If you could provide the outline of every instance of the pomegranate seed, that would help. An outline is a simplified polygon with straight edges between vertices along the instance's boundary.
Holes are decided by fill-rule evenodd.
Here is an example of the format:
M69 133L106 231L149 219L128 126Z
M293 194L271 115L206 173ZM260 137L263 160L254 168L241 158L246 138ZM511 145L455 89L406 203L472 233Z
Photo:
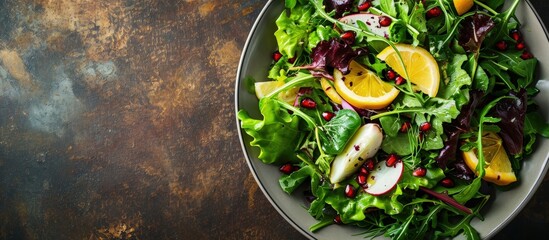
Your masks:
M362 166L359 170L359 175L366 176L369 174L369 171L366 167Z
M426 12L426 17L429 18L434 18L440 16L442 13L442 11L440 7L436 6L437 7L434 7L430 9Z
M350 184L347 184L345 188L345 191L344 192L346 197L350 198L354 198L356 195L356 191L354 187Z
M432 126L431 123L427 122L424 122L420 124L420 131L425 132L429 131L430 130Z
M522 50L526 48L526 46L524 42L520 42L516 44L515 47L517 50Z
M362 165L364 166L366 170L371 171L373 171L375 167L375 164L373 159L369 159Z
M273 53L272 56L273 60L276 62L278 62L282 56L282 54L278 51L277 51Z
M522 40L522 38L521 34L518 29L514 29L510 31L510 37L516 41L518 42Z
M440 182L440 183L443 187L450 188L454 187L455 184L454 181L450 178L447 177L443 179Z
M395 165L399 159L397 155L395 154L390 154L387 159L386 161L386 165L387 167L391 167L395 166Z
M357 175L356 180L357 183L361 186L365 185L367 182L367 175Z
M312 109L316 108L316 103L313 99L309 98L305 98L301 101L300 105L303 107L308 109Z
M395 80L395 79L397 76L396 72L393 70L390 69L385 72L385 76L387 80Z
M411 123L407 121L404 122L404 124L403 122L399 131L403 133L406 133L411 127Z
M323 119L327 121L329 121L336 115L332 112L326 112L328 111L322 113L322 115Z
M496 46L497 49L501 51L505 51L506 50L508 46L506 42L502 40L502 41L497 42L495 46Z
M294 168L292 164L288 163L283 165L278 169L283 173L286 174L291 174L294 170Z
M391 18L390 18L386 16L382 16L379 18L379 22L380 26L385 27L390 26L392 22Z
M363 4L358 5L358 10L361 11L366 11L371 7L371 3L370 1L366 1L362 3Z
M422 177L426 175L427 171L427 169L423 167L417 167L413 172L413 176L418 177Z
M524 60L530 59L534 57L533 56L530 52L526 51L524 51L521 55L520 57Z
M348 44L351 45L355 42L356 33L352 31L345 31L345 32L340 35L342 36L340 36L343 41Z
M334 223L337 224L342 224L343 222L342 223L340 215L336 215L333 220Z
M397 85L401 85L405 83L407 81L401 76L397 76L395 79L395 84Z

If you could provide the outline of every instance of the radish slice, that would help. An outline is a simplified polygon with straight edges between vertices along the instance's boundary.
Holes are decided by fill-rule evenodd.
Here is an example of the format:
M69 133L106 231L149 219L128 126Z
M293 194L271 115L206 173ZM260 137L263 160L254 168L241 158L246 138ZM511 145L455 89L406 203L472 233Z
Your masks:
M387 26L385 27L380 25L380 15L373 14L369 13L357 13L359 14L354 14L348 15L340 19L339 20L344 23L357 27L359 27L358 26L357 22L360 21L365 23L365 24L371 32L379 36L387 38L390 36L389 27Z
M382 195L387 193L393 189L399 181L403 173L404 165L402 161L398 161L394 166L390 167L387 166L386 161L382 161L377 163L374 170L368 175L365 191L370 194L376 196Z

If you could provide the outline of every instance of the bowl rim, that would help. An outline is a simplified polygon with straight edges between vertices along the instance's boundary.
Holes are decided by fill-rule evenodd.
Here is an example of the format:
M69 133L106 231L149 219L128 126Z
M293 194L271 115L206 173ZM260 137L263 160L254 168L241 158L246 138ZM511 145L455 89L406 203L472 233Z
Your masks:
M244 140L243 132L237 114L239 111L239 93L241 89L240 86L243 79L242 72L244 62L249 48L260 22L264 19L267 12L276 0L268 0L263 7L251 27L242 50L236 74L235 89L234 93L235 115L237 130L240 144L248 166L257 184L267 199L280 215L293 227L304 236L310 239L318 239L307 230L304 229L287 214L278 203L273 200L274 199L260 180L254 165L247 152L246 145L247 144ZM530 188L529 193L520 204L515 207L510 215L487 234L484 238L489 239L493 237L510 223L524 208L530 201L534 194L542 183L544 180L538 180ZM542 19L530 1L531 0L524 0L525 5L531 10L544 32L545 37L549 42L549 33ZM546 175L549 169L549 159L546 159L542 164L543 170L539 173L542 178Z

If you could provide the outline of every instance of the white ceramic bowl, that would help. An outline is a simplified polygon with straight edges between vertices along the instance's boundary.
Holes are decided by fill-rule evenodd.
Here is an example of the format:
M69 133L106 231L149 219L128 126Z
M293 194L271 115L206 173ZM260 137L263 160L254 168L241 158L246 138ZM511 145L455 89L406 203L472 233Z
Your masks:
M275 208L290 224L307 237L311 239L363 239L363 236L355 236L362 231L354 227L335 225L330 226L315 233L308 231L309 227L317 222L314 218L309 215L304 207L304 199L299 194L289 195L283 192L279 186L278 181L280 174L277 166L263 164L257 157L259 153L258 148L250 147L249 143L251 139L240 127L240 123L237 118L237 125L242 147L250 169L262 191ZM283 9L283 0L271 0L263 8L252 28L243 50L237 74L235 94L235 107L237 112L241 109L246 109L254 118L259 118L258 101L255 96L247 92L244 84L245 78L250 77L259 81L266 78L271 60L271 55L277 48L275 39L273 34L276 30L275 21ZM486 213L484 221L473 220L473 225L479 232L482 238L490 238L507 225L521 210L525 206L541 183L549 166L547 162L549 155L549 139L540 139L537 151L524 161L520 186L510 191L504 192L497 192L495 200ZM541 91L536 99L546 119L549 119L549 79L549 55L549 43L547 31L529 1L522 1L519 6L516 13L522 25L522 32L529 48L539 60L539 80L538 87Z

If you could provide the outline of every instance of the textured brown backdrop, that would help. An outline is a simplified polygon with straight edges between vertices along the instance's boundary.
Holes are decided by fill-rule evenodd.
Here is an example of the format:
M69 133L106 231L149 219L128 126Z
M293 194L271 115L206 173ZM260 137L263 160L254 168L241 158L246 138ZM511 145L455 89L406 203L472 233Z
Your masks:
M301 235L282 219L262 194L249 171L240 148L235 126L233 91L238 60L248 32L265 1L131 0L116 1L98 0L0 0L0 239L303 239ZM549 225L549 205L545 199L549 194L547 179L528 206L497 239L513 239L519 227L534 235L543 233ZM543 1L532 1L540 6Z

